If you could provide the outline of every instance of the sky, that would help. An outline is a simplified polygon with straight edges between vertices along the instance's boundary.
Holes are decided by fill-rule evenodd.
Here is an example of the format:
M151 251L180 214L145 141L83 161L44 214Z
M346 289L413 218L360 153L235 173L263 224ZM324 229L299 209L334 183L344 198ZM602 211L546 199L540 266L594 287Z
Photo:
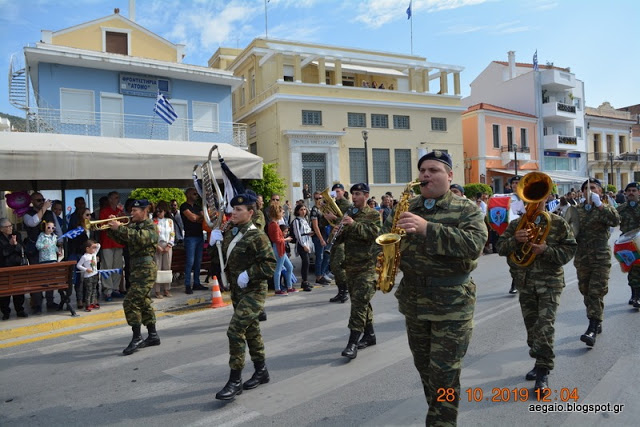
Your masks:
M413 26L406 16L410 0L269 0L266 6L268 37L273 38L399 53L411 53L411 36L413 32L413 54L425 57L431 62L464 66L461 76L462 96L469 96L469 84L494 60L507 61L507 51L516 51L516 62L530 62L537 49L539 63L567 67L585 84L585 105L595 107L607 100L616 108L640 103L640 84L637 78L640 66L637 44L640 39L640 1L633 0L411 0ZM265 0L136 0L136 22L170 41L187 45L185 63L203 66L219 46L244 48L253 38L265 36ZM129 0L19 0L0 0L0 69L8 71L11 54L20 54L25 46L39 42L42 29L55 31L110 15L117 6L123 16L129 17ZM24 116L8 103L7 78L0 80L0 112Z

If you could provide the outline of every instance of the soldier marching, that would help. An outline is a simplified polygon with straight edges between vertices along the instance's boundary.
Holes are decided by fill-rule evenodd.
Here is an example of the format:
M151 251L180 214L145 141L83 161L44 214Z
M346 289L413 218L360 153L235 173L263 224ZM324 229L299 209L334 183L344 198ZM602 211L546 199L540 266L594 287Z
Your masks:
M626 202L618 206L617 210L620 217L620 229L622 233L626 233L632 230L640 228L640 211L639 194L640 186L637 182L633 182L626 185L625 192ZM636 308L640 308L640 265L632 265L628 275L628 284L631 289L631 297L628 303Z

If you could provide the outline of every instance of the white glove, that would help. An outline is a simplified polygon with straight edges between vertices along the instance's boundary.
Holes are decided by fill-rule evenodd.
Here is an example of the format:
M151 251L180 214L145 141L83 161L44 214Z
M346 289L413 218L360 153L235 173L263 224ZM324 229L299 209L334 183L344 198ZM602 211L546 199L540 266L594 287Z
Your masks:
M591 198L594 205L599 208L601 205L602 207L602 202L599 195L594 192L592 192L592 196Z
M246 288L249 282L249 277L247 271L245 270L238 276L237 281L238 286L242 289Z
M211 231L210 239L209 240L209 244L212 246L216 244L218 242L223 240L223 235L220 229L216 228Z

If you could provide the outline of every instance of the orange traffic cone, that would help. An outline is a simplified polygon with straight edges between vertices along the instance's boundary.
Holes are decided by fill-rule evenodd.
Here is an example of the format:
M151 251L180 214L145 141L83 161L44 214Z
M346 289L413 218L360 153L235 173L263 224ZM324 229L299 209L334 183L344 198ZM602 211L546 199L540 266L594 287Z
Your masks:
M218 308L223 307L226 305L223 301L223 299L220 290L218 281L217 276L213 276L212 297L211 309L212 308Z

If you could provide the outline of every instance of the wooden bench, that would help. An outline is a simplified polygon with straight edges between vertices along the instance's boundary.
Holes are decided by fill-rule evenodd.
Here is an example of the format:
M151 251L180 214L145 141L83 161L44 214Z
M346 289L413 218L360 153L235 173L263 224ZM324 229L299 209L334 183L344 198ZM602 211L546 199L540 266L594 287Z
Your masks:
M180 273L184 274L186 266L186 255L184 246L180 245L173 247L172 254L172 258L171 269L175 276ZM201 263L201 269L200 274L208 274L211 264L211 260L207 248L204 248Z
M24 294L55 290L68 291L72 282L72 277L76 263L75 261L64 261L62 262L10 267L0 268L0 296L24 295ZM69 298L66 292L62 296L61 306L65 303L72 316L76 316L75 312L69 303Z

